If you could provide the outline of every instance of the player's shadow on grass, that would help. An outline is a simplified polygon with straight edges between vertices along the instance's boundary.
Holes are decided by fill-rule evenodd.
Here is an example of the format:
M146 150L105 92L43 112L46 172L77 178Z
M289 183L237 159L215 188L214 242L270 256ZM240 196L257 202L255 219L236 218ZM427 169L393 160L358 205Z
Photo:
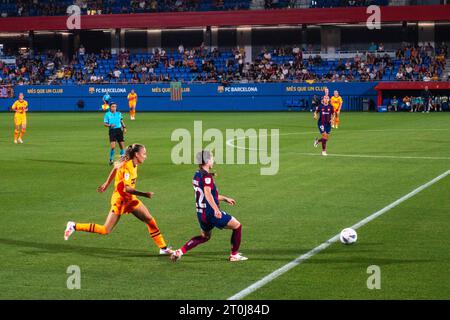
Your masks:
M66 164L85 165L92 165L92 163L75 161L64 160L48 159L25 159L23 160L29 161L40 162L49 163Z
M44 243L0 238L0 245L4 245L22 248L32 250L25 250L21 252L23 253L31 255L48 254L74 253L101 258L115 259L122 260L125 258L155 258L163 257L167 258L169 257L153 253L150 248L148 251L144 250L140 250L109 247L111 248L80 246L64 243L60 244L50 243ZM157 252L156 246L154 249Z
M297 249L275 248L263 248L259 249L245 248L241 248L239 251L245 256L252 260L257 261L284 261L289 262L296 258L300 255L307 252L308 250L303 248ZM190 255L200 258L203 256L210 257L215 260L222 257L228 258L229 251L225 250L215 251L195 251L189 252L189 256Z

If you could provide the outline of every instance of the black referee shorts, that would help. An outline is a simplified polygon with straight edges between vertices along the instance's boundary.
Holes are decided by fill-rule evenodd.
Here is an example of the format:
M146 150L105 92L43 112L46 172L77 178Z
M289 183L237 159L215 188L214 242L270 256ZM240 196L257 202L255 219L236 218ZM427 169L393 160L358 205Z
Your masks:
M122 128L115 128L109 130L109 138L110 142L115 142L115 141L119 142L123 142L124 140L123 132Z

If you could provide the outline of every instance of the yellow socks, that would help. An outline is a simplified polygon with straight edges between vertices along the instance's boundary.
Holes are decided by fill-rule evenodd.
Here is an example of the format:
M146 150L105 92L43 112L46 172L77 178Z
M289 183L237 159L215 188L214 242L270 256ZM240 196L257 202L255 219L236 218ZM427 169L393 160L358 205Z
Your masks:
M97 224L91 223L76 223L75 228L76 231L81 231L106 235L107 233L105 226Z
M156 223L155 219L152 219L148 225L147 223L147 227L150 234L153 240L158 247L162 249L167 247L167 246L163 237Z

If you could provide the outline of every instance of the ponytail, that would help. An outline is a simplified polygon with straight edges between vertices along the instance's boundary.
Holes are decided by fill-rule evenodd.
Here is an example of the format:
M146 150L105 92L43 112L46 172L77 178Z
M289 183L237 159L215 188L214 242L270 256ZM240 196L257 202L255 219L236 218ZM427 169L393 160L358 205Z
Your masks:
M132 144L127 147L125 154L124 161L127 161L133 159L135 156L144 146L140 144Z
M119 165L123 163L133 159L138 152L143 148L144 148L144 145L140 144L131 144L133 145L129 145L126 149L125 154L120 160L117 164Z

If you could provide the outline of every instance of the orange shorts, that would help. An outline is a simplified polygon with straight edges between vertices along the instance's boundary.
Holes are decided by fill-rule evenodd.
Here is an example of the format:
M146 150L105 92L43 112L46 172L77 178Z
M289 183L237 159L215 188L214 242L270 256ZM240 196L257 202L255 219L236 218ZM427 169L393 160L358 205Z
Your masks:
M26 126L27 122L26 115L20 114L14 116L14 120L15 126Z
M123 197L114 195L111 199L111 207L110 212L113 212L118 215L126 214L130 213L134 211L140 206L142 202L136 197L134 196L129 199L124 199Z
M131 109L132 108L136 108L136 103L129 103L129 108Z
M334 113L337 114L335 113L340 113L341 107L335 107L337 108L333 107Z

